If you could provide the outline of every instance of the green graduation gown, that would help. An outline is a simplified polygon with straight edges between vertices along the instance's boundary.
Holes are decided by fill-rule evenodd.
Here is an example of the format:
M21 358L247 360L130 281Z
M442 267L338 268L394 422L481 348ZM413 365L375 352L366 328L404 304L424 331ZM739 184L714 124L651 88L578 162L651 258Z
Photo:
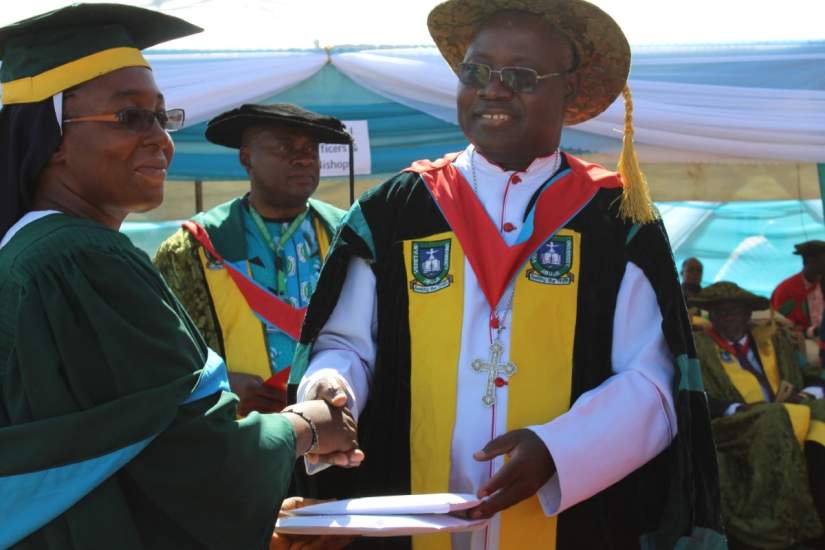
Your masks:
M226 391L225 366L208 347L147 256L122 235L97 223L55 213L24 226L0 251L0 502L0 545L23 549L116 549L266 548L293 469L295 436L289 422L278 415L252 415L236 421L236 397Z

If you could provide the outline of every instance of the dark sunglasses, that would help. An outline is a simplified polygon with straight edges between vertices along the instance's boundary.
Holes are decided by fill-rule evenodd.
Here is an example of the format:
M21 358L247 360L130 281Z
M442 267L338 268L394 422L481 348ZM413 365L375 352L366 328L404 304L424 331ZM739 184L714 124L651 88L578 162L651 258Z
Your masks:
M488 65L480 63L467 62L459 64L458 77L462 84L476 88L485 88L490 82L493 75L497 75L504 86L509 90L516 93L533 92L541 79L562 76L572 71L549 73L540 76L535 70L525 67L504 67L498 70L494 70Z
M182 128L185 118L185 113L183 109L173 109L161 111L153 111L132 106L111 114L92 115L68 118L63 120L64 123L87 122L104 122L115 123L127 130L140 133L149 131L157 121L161 128L169 132L173 132Z

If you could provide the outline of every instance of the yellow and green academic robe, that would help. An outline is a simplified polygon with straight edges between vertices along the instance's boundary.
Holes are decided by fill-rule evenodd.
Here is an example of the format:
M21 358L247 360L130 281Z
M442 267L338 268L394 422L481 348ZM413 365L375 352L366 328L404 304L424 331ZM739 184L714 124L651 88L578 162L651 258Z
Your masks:
M619 220L616 208L622 185L615 174L565 154L559 171L544 179L546 160L537 159L528 171L510 175L508 192L523 198L524 219L501 220L505 231L519 223L518 240L506 245L476 196L485 193L488 175L502 172L476 155L476 164L466 167L473 150L433 163L419 163L362 196L350 211L337 235L309 309L291 380L295 392L311 355L310 374L301 384L328 369L343 372L347 353L372 366L362 378L369 389L367 403L358 402L360 443L368 459L355 471L330 470L298 480L299 487L310 495L336 497L359 495L441 492L462 487L473 493L476 486L462 479L472 464L457 442L480 427L491 436L564 418L572 405L578 407L582 430L597 423L602 431L620 420L600 411L594 392L621 387L638 389L654 413L633 429L641 435L665 431L661 449L588 497L574 498L561 489L562 511L556 518L545 515L554 505L539 494L506 511L491 523L490 548L724 548L718 511L716 468L706 403L693 350L689 324L664 230L660 223L638 226ZM660 319L654 326L619 326L621 333L661 332L667 383L652 380L656 374L629 373L614 377L613 354L614 315L619 301L633 303L633 295L619 297L624 277L649 280L651 317ZM600 477L615 458L589 445L578 449L582 476ZM496 319L508 327L507 352L490 345L496 326L487 303L498 304ZM450 548L450 536L414 538L415 549ZM363 548L406 548L410 540L360 540ZM351 281L372 278L374 299L349 291ZM564 478L579 476L574 460L556 463ZM484 339L478 356L466 356L466 338ZM367 326L366 337L351 338L347 323ZM474 193L468 175L477 169L482 182ZM465 393L480 413L467 415ZM632 462L635 442L620 449ZM479 323L481 330L466 331L467 323ZM364 344L372 331L375 347ZM638 349L629 341L625 351Z
M729 535L735 540L756 548L785 548L822 535L822 515L825 511L825 400L812 400L797 404L766 403L766 396L776 396L782 380L794 385L795 393L813 382L804 376L798 353L779 330L773 324L753 328L750 334L750 346L761 369L756 372L768 388L763 389L757 376L742 367L732 346L712 331L695 333L696 347L713 418L712 426L720 470L722 512ZM738 403L752 405L746 410L731 412Z
M289 422L279 415L253 415L236 421L237 398L229 392L224 361L210 349L147 256L122 235L99 224L58 213L28 213L9 233L17 231L0 250L0 546L34 550L267 548L274 521L288 487L294 463L295 436Z
M154 260L156 265L192 318L209 345L225 358L229 371L258 375L265 381L274 375L284 387L306 307L317 280L320 265L328 250L330 238L345 212L321 201L309 199L309 212L303 225L290 241L295 253L287 257L281 272L286 272L286 294L278 295L271 282L278 275L272 265L272 251L267 247L249 216L247 198L237 198L198 215L161 245ZM273 232L279 223L270 228Z

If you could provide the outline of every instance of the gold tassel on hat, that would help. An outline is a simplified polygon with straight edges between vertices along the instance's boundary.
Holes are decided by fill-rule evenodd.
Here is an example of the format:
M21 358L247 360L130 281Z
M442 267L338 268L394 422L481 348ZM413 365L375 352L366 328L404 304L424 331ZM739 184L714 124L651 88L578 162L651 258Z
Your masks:
M640 168L633 142L634 131L632 121L633 103L629 87L625 85L622 92L625 104L625 120L622 150L618 162L618 170L623 183L623 190L619 212L621 217L634 223L641 224L649 223L656 220L658 216L653 206L648 185L645 177Z

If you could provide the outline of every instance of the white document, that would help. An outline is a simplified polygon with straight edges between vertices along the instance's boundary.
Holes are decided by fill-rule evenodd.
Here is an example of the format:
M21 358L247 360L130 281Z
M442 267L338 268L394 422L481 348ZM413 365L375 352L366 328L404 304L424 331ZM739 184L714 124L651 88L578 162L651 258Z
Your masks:
M291 511L276 521L275 532L287 534L322 535L356 535L382 537L401 536L438 532L466 531L482 528L488 520L470 520L452 516L447 514L472 508L482 502L471 494L445 494L406 495L357 498L312 505Z
M275 527L276 532L286 534L315 535L356 535L378 537L406 536L438 532L451 532L466 531L482 528L488 520L467 520L447 515L430 514L420 515L393 515L389 516L373 515L290 516L278 518Z
M470 509L482 502L472 494L448 493L429 494L368 497L327 502L308 506L290 511L291 515L340 515L349 514L372 515L405 515L428 514L445 514Z

